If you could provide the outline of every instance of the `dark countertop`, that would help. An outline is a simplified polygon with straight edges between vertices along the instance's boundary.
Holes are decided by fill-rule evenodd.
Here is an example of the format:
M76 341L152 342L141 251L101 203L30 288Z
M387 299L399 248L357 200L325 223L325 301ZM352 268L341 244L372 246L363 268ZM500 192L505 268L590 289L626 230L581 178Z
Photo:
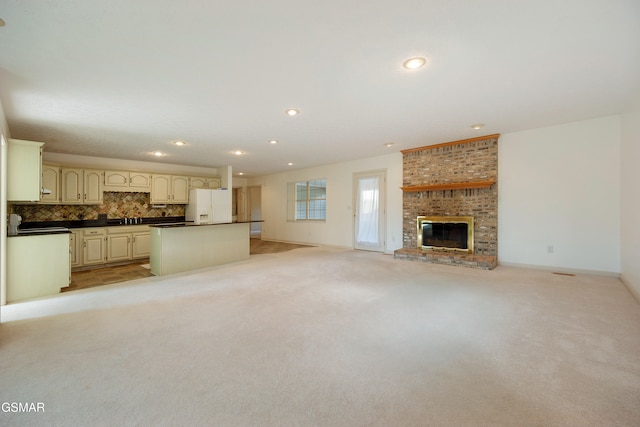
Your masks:
M168 228L187 227L210 226L216 226L234 224L246 224L253 223L264 222L264 220L254 220L252 221L243 221L231 222L208 224L196 224L191 221L189 222L184 221L182 222L178 222L167 224L157 223L159 224L151 224L150 227L161 228Z
M37 236L57 234L68 234L72 232L68 228L58 227L52 228L35 228L24 230L19 230L17 235L7 235L7 237L16 237L33 236Z
M53 221L31 222L24 222L19 226L19 230L26 230L36 228L63 227L71 229L76 228L102 227L136 225L147 225L185 222L185 216L178 216L176 217L156 217L140 218L140 222L132 224L124 224L125 218L117 218L109 219L105 217L94 220L71 220Z

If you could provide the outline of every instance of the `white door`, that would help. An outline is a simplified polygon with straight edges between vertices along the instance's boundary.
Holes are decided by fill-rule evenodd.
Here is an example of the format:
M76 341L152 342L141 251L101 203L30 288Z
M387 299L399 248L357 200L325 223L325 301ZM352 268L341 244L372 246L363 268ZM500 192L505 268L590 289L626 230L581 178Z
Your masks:
M385 193L386 171L377 171L373 172L358 173L354 174L354 191L355 195L354 206L354 245L355 249L384 252L385 244Z

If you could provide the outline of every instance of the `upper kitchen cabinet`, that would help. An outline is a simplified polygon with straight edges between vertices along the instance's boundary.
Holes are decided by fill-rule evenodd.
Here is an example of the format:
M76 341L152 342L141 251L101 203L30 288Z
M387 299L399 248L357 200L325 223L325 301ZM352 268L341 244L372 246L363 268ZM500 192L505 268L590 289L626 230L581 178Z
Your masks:
M42 149L43 143L21 140L9 139L7 149L7 200L12 201L35 202L40 200L41 187Z
M102 185L104 172L100 170L65 168L61 168L62 193L61 204L101 204L103 201L103 192Z
M189 178L185 176L177 176L152 174L151 194L150 197L152 204L188 204Z
M151 192L151 174L143 172L119 171L106 170L105 172L104 191L119 191L142 192Z
M40 204L60 204L61 196L61 187L60 166L46 164L42 164L42 194L40 200Z
M220 188L220 177L190 177L190 189L215 189Z

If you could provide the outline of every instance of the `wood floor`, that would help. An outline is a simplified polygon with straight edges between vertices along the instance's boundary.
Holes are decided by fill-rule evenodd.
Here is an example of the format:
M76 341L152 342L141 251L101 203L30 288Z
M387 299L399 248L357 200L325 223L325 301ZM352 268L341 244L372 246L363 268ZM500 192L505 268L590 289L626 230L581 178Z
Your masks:
M62 289L62 293L71 291L127 281L152 276L149 266L149 260L146 259L139 262L130 264L73 272L71 273L71 285ZM250 254L252 255L282 252L299 248L309 247L311 246L305 245L268 241L254 238L250 238Z

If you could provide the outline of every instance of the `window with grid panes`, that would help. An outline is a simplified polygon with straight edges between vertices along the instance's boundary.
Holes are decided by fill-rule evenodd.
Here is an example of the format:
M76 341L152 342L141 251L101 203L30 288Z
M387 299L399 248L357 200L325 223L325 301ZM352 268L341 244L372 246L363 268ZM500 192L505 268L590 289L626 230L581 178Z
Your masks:
M319 180L302 181L288 184L288 220L292 221L311 220L326 220L326 179L317 179Z

